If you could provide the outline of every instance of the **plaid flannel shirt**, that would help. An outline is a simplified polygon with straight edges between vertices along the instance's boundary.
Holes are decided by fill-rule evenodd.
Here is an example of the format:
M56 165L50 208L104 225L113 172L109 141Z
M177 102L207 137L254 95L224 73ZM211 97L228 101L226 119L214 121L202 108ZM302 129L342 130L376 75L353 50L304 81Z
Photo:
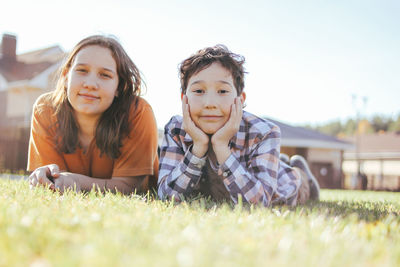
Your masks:
M239 130L229 143L231 154L226 161L219 166L218 172L233 202L237 204L239 193L244 201L250 203L262 203L265 207L274 204L286 204L291 205L296 204L297 196L301 181L300 176L297 171L279 160L280 146L280 128L271 122L244 111ZM181 116L174 116L165 127L164 138L161 148L158 184L158 193L161 199L173 198L180 200L193 194L204 172L207 155L202 158L198 158L191 153L193 142L191 138L182 128L183 121Z

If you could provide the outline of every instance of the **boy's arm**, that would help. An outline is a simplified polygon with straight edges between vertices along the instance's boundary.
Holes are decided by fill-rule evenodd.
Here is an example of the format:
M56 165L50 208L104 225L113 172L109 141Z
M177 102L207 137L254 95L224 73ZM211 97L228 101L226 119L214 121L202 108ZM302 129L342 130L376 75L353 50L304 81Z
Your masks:
M199 182L202 173L202 169L205 164L206 157L200 158L196 157L191 151L192 146L186 147L182 143L179 137L180 133L182 136L184 132L180 127L168 127L175 122L171 121L165 128L165 133L160 152L160 165L158 183L158 193L161 199L165 199L174 197L176 200L180 200L184 197L189 195L193 190L193 189ZM176 132L177 130L179 133L174 134L171 132Z
M297 176L289 169L283 171L287 173L278 173L279 169L280 135L279 129L275 127L257 144L251 153L245 168L232 153L220 167L218 174L222 177L225 185L230 194L233 201L237 204L239 193L245 202L257 204L261 203L265 206L270 206L273 194L277 191L278 184L277 177L283 175L286 181L279 181L286 184L285 188L285 192L278 192L283 194L286 199L293 195L297 192L298 184Z

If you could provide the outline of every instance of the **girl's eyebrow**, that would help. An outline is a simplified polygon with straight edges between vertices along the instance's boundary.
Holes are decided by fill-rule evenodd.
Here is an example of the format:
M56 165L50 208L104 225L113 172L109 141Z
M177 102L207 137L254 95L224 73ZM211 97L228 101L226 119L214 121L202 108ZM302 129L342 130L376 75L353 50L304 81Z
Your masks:
M104 67L101 68L104 70L110 72L114 74L116 73L112 70L108 68ZM89 66L89 64L85 63L77 63L76 66Z

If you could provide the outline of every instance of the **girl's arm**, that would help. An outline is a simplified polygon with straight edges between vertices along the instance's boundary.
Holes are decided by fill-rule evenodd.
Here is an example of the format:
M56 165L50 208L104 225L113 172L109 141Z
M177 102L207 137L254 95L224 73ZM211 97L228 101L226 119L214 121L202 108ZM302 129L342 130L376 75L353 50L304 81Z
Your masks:
M72 189L78 191L89 191L93 188L99 189L102 193L109 190L112 192L120 192L124 194L130 194L135 192L140 193L145 191L142 187L142 183L148 176L117 177L113 177L109 179L99 178L93 178L85 175L68 172L60 172L57 164L50 164L36 169L29 177L29 181L31 188L39 185L46 186L53 190L59 190L63 192L68 189Z
M55 188L60 190L62 192L68 189L74 189L77 191L89 191L94 188L99 190L102 192L110 191L115 193L116 192L120 192L124 194L130 194L135 192L140 193L144 192L141 187L142 184L146 177L147 176L121 177L114 177L107 179L94 178L80 174L65 172L61 172L58 178L54 180Z

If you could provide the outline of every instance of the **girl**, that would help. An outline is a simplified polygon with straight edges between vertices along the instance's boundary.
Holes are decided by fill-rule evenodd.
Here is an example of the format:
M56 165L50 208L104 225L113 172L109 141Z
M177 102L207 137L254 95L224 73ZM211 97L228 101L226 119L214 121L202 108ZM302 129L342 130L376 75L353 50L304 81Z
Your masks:
M141 89L141 77L138 69L118 42L113 38L101 36L91 36L79 42L69 55L60 72L56 89L39 97L34 106L31 127L27 171L33 171L29 178L31 188L40 185L47 186L54 190L58 189L62 192L68 188L74 188L78 191L87 191L95 187L103 191L108 190L121 192L127 194L134 192L144 192L156 186L158 168L157 145L157 128L153 112L149 104L139 96Z

